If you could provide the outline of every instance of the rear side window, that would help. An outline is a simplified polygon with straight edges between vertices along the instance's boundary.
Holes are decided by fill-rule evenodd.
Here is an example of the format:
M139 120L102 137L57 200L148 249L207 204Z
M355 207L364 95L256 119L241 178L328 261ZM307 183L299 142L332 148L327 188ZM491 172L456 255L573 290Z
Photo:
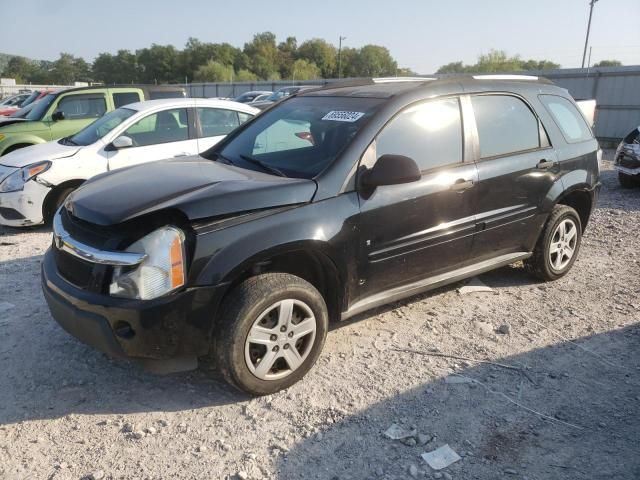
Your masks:
M236 128L239 124L238 116L235 111L231 110L212 108L197 108L197 112L203 137L209 137L223 135L227 134Z
M418 165L421 171L462 162L463 149L462 144L462 126L459 101L456 97L430 101L409 107L403 111L388 123L376 138L376 158L386 154L402 155L412 158Z
M486 158L540 148L540 135L538 119L524 102L516 97L505 95L478 95L471 98L478 130L481 158Z
M130 137L133 141L135 146L145 146L173 142L184 141L188 140L188 130L187 109L170 109L149 115L128 128L124 135Z
M140 101L140 95L136 92L123 92L119 93L113 93L113 98L115 109L120 107L131 103L135 103Z
M540 95L541 100L553 118L568 143L574 143L592 139L592 134L584 118L573 103L562 97L551 95Z
M106 104L104 96L93 95L75 95L63 97L58 104L56 111L64 113L65 119L71 120L74 119L97 118L101 117L106 111Z

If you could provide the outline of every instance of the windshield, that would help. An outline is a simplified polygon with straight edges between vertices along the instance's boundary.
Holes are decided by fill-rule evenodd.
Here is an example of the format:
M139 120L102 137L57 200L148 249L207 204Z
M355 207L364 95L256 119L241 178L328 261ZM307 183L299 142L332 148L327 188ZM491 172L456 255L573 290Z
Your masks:
M295 97L258 116L244 129L235 136L219 151L212 149L211 157L223 162L227 162L246 168L295 178L313 178L330 165L376 110L383 100L372 98L338 97Z
M109 113L98 119L86 127L76 134L64 140L74 145L86 146L94 143L110 132L128 118L137 113L134 109L120 108Z
M35 91L20 104L21 107L25 107L33 102L39 97L40 93L39 91Z
M56 94L52 93L43 97L27 115L25 118L28 120L36 121L42 119L51 104L56 97Z

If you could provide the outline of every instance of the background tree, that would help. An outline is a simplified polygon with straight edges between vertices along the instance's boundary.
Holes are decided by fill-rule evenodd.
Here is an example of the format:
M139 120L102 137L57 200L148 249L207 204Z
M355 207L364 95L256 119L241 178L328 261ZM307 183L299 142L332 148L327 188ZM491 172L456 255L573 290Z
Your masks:
M251 42L245 44L243 52L248 57L250 68L259 78L268 80L273 79L279 79L278 50L276 44L276 38L274 34L270 32L257 33Z
M210 60L206 64L199 67L195 73L194 80L201 82L231 82L234 80L235 74L232 66L222 64L216 61Z
M237 73L235 77L236 81L241 82L248 82L257 81L258 79L257 75L250 71L246 69L242 69L237 72Z
M294 80L312 80L320 78L322 74L320 68L314 63L304 59L298 59L293 63L292 68L292 74L291 78Z
M594 64L593 67L611 67L622 66L622 62L621 62L617 60L614 59L610 60L601 60L601 61Z
M298 47L296 38L290 36L283 42L278 45L278 55L279 73L282 78L291 78L293 62L295 61Z
M101 53L95 59L92 67L94 79L107 84L121 84L138 83L140 80L140 71L136 54L128 50L119 50L115 56L108 53Z
M14 56L9 60L7 65L2 74L3 77L14 78L17 83L26 83L30 81L38 67L34 62L22 57Z
M175 47L171 45L161 46L163 45L152 44L151 48L144 48L135 52L140 66L140 80L144 83L154 84L155 83L171 83L184 82L185 72L180 67L179 62L178 53Z
M561 68L560 65L548 60L522 60L519 55L509 56L505 51L491 49L488 54L480 55L477 62L472 65L464 65L462 61L454 62L441 66L436 73L482 73L505 72L510 72L526 70L544 70Z
M316 65L320 70L322 77L326 78L330 78L337 75L336 65L337 59L337 51L335 47L323 39L315 38L304 42L297 48L296 58L305 60Z
M397 62L391 56L389 50L385 47L374 45L364 45L357 53L353 61L355 65L355 76L363 77L395 76L397 72Z

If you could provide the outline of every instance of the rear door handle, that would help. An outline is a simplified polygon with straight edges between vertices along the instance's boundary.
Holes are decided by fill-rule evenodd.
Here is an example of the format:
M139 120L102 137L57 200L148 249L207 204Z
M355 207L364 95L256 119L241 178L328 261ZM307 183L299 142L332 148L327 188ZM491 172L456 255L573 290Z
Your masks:
M462 178L459 178L461 179L457 179L450 187L450 190L453 191L462 192L472 187L474 183L472 180L466 180Z
M547 169L553 167L555 164L555 162L550 160L542 159L536 166L536 168L541 169Z
M175 157L173 158L180 157L188 156L190 154L187 152L182 152L173 156Z

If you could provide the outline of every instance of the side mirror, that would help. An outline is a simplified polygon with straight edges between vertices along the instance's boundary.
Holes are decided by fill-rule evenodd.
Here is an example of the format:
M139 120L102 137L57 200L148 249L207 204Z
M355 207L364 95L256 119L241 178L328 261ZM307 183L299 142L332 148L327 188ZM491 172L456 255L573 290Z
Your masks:
M53 121L57 121L64 120L65 118L64 112L60 111L57 111L52 114L52 119Z
M114 139L111 144L112 145L114 149L119 149L128 148L133 146L133 141L130 137L122 135Z
M385 154L380 157L372 168L364 172L362 176L362 182L363 186L373 189L379 186L402 184L417 181L421 179L421 173L419 167L413 159L402 155Z

